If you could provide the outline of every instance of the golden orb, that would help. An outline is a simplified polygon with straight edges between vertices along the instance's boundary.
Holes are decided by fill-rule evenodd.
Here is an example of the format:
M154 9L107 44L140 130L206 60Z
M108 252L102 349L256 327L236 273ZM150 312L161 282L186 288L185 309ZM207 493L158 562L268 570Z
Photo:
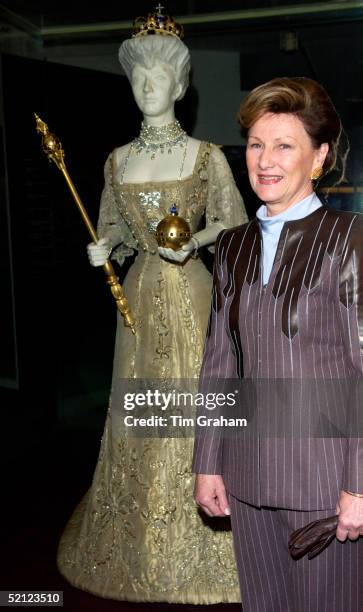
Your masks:
M160 221L156 228L156 238L158 246L178 250L191 239L191 230L187 221L178 215L175 204L170 210L170 215L169 215Z

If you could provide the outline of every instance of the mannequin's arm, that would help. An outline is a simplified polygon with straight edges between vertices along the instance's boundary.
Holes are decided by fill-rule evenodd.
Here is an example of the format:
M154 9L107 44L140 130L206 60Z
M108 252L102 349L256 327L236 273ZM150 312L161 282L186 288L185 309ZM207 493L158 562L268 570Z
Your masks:
M176 251L170 248L159 247L158 249L159 253L163 258L181 263L194 251L203 246L214 244L219 233L226 228L219 221L210 225L204 229L194 234L189 242L180 249Z
M137 241L131 232L126 222L122 216L118 208L112 183L113 169L113 152L108 157L104 167L104 176L105 182L101 197L100 210L97 227L97 233L100 238L96 243L92 243L87 246L88 257L92 266L100 266L104 265L112 252L112 259L122 266L126 257L132 255L134 251L138 249Z

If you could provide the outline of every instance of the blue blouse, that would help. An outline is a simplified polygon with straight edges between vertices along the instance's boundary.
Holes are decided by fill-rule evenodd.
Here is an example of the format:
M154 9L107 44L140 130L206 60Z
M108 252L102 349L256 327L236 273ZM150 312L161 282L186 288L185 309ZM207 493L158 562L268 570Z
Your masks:
M263 283L267 284L270 276L280 236L285 221L296 220L306 217L323 205L314 192L299 202L290 207L279 214L272 216L267 216L267 208L264 204L257 210L256 215L259 221L262 233L263 247Z

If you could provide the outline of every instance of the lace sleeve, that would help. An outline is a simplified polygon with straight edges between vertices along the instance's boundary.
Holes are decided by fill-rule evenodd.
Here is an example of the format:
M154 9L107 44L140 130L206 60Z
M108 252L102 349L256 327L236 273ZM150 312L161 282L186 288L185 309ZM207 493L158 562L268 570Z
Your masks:
M112 182L112 153L108 158L105 165L104 172L105 183L101 197L100 210L97 228L99 239L106 236L109 237L114 248L111 255L111 259L116 260L121 267L126 257L132 255L134 250L138 248L137 243L128 226L117 207Z
M226 228L233 227L244 223L248 221L247 215L242 197L237 188L230 167L224 154L216 145L212 145L211 147L207 173L208 171L208 194L206 212L206 220L207 226L218 221Z

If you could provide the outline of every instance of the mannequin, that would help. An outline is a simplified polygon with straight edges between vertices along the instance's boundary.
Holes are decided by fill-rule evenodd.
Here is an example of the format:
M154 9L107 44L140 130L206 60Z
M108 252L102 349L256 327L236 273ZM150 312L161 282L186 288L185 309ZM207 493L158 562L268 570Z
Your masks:
M151 70L146 67L147 57L142 58L144 65L136 64L132 70L130 77L131 85L135 100L139 108L143 113L144 124L158 128L164 126L172 124L175 120L174 104L184 96L186 87L181 83L176 81L176 76L170 66L157 59L153 63ZM123 181L134 183L149 181L164 181L181 179L192 174L201 141L188 137L186 145L185 157L183 161L184 152L179 148L166 155L158 153L155 159L150 159L150 155L143 152L137 156L130 156L127 165L127 170L123 177ZM171 249L159 247L159 254L167 259L182 263L193 250L214 243L218 234L226 227L221 223L216 223L196 233L189 242L177 252ZM105 263L113 247L117 244L118 236L109 233L95 245L91 243L88 247L88 254L91 265L100 266ZM116 179L120 179L120 174L130 149L131 143L117 149L116 166ZM178 176L177 171L182 165L182 174ZM182 41L171 41L176 45Z
M118 428L120 413L116 389L119 380L152 379L157 387L167 384L168 379L198 379L208 318L211 290L211 277L196 253L201 246L213 244L217 236L225 227L240 224L247 219L243 203L223 154L217 147L189 137L175 119L174 103L183 97L188 84L190 61L188 49L176 35L138 36L123 42L119 54L120 62L131 83L135 101L144 115L140 135L134 141L118 148L109 156L105 166L105 187L102 195L98 227L99 241L87 247L90 264L101 267L109 255L120 264L137 249L138 255L125 280L124 289L137 322L136 335L132 335L118 315L112 389L106 425L92 487L76 509L65 530L59 547L58 565L61 572L73 585L101 596L121 600L200 604L239 601L239 591L229 525L218 531L200 516L192 498L193 476L190 472L193 438L144 438L121 435ZM192 239L178 251L158 247L154 236L156 224L168 214L174 203L180 214L190 222ZM207 227L198 228L204 213Z

